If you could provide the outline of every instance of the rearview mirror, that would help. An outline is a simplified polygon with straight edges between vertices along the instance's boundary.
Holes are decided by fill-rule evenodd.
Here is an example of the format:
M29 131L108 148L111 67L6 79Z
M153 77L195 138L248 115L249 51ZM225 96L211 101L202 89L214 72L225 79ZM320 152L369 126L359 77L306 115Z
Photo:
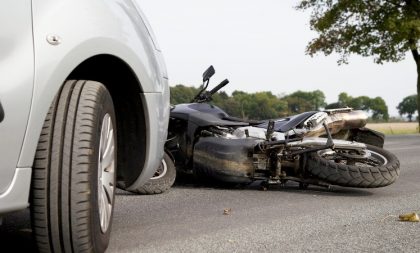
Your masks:
M203 74L203 82L209 81L210 78L215 74L215 70L213 66L211 65Z

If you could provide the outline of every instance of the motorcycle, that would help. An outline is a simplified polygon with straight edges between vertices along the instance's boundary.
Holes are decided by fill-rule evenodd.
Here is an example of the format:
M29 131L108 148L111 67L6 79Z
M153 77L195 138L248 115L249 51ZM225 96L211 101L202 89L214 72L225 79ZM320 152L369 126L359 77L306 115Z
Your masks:
M368 117L366 113L348 108L306 112L296 115L279 119L258 121L240 119L231 116L217 106L211 104L212 96L230 82L226 79L209 91L207 90L211 77L216 73L212 65L203 74L203 83L199 92L190 103L171 106L168 139L165 146L167 155L174 161L177 173L192 174L202 178L234 184L248 184L258 180L265 186L276 184L284 185L288 181L297 181L302 189L311 185L328 186L335 185L347 187L370 188L387 186L395 182L399 176L400 164L395 155L383 149L384 139L383 134L364 127Z

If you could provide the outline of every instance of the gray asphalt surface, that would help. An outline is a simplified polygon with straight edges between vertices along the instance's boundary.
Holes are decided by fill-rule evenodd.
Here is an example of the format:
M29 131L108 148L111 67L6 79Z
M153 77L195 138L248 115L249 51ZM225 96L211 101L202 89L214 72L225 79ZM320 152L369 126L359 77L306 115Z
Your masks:
M401 163L401 174L399 180L393 185L378 189L356 189L335 187L331 190L312 186L307 190L299 190L296 184L292 183L285 188L274 188L267 191L259 191L257 186L253 185L244 189L225 189L190 185L176 186L167 193L153 196L139 196L119 191L116 200L117 204L114 215L112 236L108 252L420 252L420 223L399 222L397 216L409 212L420 212L420 135L387 137L386 148L398 156ZM29 211L24 211L8 215L0 228L0 247L13 246L14 251L19 250L31 251L34 249L29 222ZM229 215L224 215L223 211L228 208L232 209Z

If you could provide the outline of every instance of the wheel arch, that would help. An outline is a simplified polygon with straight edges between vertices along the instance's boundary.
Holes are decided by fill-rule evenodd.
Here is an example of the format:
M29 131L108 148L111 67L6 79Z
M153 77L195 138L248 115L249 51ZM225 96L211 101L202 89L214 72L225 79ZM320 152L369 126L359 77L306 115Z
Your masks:
M142 87L140 81L130 67L122 60L112 55L101 54L89 58L76 67L70 74L67 79L84 80L90 80L97 81L105 85L112 97L116 114L118 147L117 145L117 180L119 185L124 188L134 183L140 175L144 167L146 160L148 128L146 123L147 113L147 107L146 103L140 94L143 93Z

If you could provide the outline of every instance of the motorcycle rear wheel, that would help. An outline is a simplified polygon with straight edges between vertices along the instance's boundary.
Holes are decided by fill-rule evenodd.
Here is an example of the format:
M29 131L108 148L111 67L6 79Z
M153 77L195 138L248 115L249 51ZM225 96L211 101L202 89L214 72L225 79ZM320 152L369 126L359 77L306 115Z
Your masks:
M366 144L367 148L364 154L352 154L352 150L343 150L337 151L329 149L311 153L308 158L307 165L307 171L316 177L331 184L347 187L366 188L375 188L387 186L395 182L399 176L400 170L400 163L396 156L389 152L381 148Z

